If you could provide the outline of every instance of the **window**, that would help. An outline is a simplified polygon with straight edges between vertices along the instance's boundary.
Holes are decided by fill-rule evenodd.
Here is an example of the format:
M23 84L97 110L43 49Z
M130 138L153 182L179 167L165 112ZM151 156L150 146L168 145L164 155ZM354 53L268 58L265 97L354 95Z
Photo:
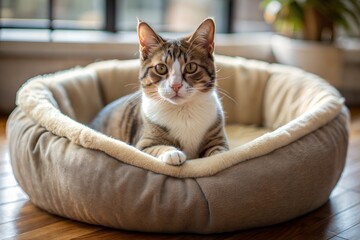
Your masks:
M264 11L259 8L261 0L235 0L234 3L233 9L232 28L232 32L257 32L272 31L272 27L264 21L263 12Z
M91 29L102 29L104 26L104 17L105 13L104 11L105 5L103 0L59 0L54 2L53 28L57 29L66 28Z
M29 28L58 29L80 29L103 30L112 32L123 31L134 31L137 23L137 17L153 26L157 31L188 32L193 30L194 26L201 22L205 17L211 16L215 18L217 25L217 32L227 33L236 32L242 32L270 30L269 26L264 23L262 16L262 12L259 8L259 4L260 0L188 0L154 0L150 1L138 0L0 0L0 27L7 28Z
M48 19L47 21L48 16L47 11L47 0L28 0L25 5L23 1L13 0L0 0L1 12L0 11L1 21L1 26L6 27L40 28L47 28L49 24Z
M198 24L207 17L210 16L214 17L217 23L217 32L228 32L227 28L229 11L228 7L231 0L226 0L222 1L216 0L155 0L151 1L133 0L117 0L118 6L117 12L119 16L117 20L117 25L119 30L133 30L136 25L134 20L137 16L142 20L147 22L157 30L159 31L182 32L192 31L194 27L194 23Z
M66 29L94 29L99 30L104 28L104 1L100 0L21 0L0 0L1 12L1 27L12 28L33 28Z

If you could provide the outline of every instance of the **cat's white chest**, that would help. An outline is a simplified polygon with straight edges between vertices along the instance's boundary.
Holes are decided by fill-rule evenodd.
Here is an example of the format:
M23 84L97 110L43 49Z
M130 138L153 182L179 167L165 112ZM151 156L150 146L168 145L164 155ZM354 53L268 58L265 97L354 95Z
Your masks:
M169 131L170 136L178 140L183 151L187 156L188 159L192 159L197 156L200 145L202 142L207 131L215 121L218 113L219 103L216 95L209 94L208 96L204 96L204 99L199 99L183 106L160 106L154 107L153 103L148 102L147 104L152 105L152 107L147 108L146 103L143 109L146 115L153 121L166 127ZM147 102L150 99L146 99Z
M198 153L198 150L206 132L215 120L216 116L215 110L212 114L208 112L206 114L199 112L184 111L179 113L175 116L170 116L167 123L172 123L167 125L171 135L178 140L182 148L182 151L186 154L188 159L195 158Z

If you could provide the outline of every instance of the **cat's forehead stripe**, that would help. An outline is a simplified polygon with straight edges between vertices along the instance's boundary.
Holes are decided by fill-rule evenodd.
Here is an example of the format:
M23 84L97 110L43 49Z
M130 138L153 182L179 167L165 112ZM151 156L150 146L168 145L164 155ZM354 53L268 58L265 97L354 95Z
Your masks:
M177 59L181 58L183 56L184 59L186 59L186 55L181 48L181 43L177 42L170 42L164 50L164 54L162 57L162 61L169 63L169 61L173 62Z

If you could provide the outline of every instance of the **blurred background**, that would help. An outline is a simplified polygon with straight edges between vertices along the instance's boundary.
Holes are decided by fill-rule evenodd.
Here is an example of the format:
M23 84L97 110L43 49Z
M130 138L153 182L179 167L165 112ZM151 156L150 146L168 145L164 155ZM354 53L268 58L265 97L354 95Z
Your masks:
M281 63L296 66L319 75L336 87L345 95L348 104L360 105L360 0L221 0L154 0L150 1L138 0L0 0L0 114L8 114L15 106L15 97L17 89L28 79L36 75L49 73L80 65L84 66L92 62L101 60L138 58L138 51L136 29L137 17L146 22L166 37L175 37L190 33L207 17L214 17L216 24L216 53Z
M107 30L114 31L135 31L137 17L149 23L158 31L177 32L185 32L192 31L194 27L194 23L199 23L206 17L211 16L215 18L217 23L217 31L223 33L252 31L270 31L271 27L264 22L262 11L259 7L260 0L245 0L235 1L225 0L221 1L215 0L154 0L150 1L138 0L114 0L112 1L100 0L1 0L1 23L3 27L34 28L73 29ZM111 17L114 21L107 21Z

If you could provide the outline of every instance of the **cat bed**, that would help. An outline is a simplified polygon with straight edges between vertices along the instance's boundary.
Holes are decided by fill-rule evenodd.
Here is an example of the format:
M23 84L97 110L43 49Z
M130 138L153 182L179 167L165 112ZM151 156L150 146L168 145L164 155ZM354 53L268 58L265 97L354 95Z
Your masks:
M181 166L168 165L122 142L90 129L87 125L106 104L137 89L139 60L118 61L114 60L95 63L85 67L37 77L28 81L19 91L17 97L17 107L8 119L7 130L11 161L16 179L35 205L51 213L79 221L121 229L152 232L181 232L204 233L225 232L269 225L289 220L312 211L325 203L338 180L343 169L347 151L349 114L342 98L335 89L318 77L295 68L240 58L217 56L219 92L224 93L222 100L226 114L227 127L231 148L228 152L206 158L189 160Z

